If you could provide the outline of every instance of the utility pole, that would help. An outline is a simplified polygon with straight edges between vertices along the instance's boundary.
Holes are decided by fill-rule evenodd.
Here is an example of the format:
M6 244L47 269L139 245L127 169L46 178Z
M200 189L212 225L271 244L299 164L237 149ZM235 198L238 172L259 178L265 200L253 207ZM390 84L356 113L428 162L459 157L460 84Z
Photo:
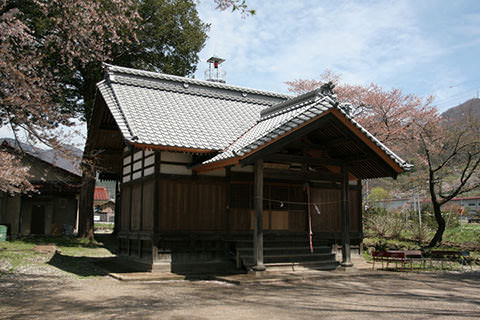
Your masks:
M420 198L418 194L417 195L417 205L418 215L419 223L419 227L422 228L422 219L421 215Z

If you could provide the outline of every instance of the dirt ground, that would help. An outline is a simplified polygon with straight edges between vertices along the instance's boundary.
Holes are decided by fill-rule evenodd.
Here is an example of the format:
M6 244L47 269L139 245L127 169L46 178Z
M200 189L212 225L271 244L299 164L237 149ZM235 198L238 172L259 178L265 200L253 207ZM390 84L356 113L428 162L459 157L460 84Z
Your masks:
M5 274L0 277L0 319L188 319L192 320L207 319L478 319L480 315L480 272L425 274L386 272L332 273L320 272L314 276L299 280L269 282L253 281L237 284L220 281L212 281L124 282L105 276L81 279L65 273L39 269L31 270L27 269L15 274Z

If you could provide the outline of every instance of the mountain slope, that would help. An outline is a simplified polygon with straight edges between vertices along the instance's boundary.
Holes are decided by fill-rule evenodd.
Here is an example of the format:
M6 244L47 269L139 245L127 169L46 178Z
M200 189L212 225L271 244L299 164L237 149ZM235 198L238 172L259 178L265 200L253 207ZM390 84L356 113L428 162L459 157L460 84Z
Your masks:
M460 119L465 115L480 118L480 98L473 98L455 107L453 107L442 113L442 116L446 118L450 121L456 121Z

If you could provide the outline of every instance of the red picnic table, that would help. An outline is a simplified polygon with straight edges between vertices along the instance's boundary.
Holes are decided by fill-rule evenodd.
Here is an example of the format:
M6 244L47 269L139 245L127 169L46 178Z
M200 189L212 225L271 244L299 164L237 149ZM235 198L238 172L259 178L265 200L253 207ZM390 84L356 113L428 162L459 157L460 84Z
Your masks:
M379 252L375 251L372 255L373 261L372 270L376 269L375 268L375 262L382 262L382 268L383 270L385 261L387 270L389 263L395 263L395 269L398 269L398 264L401 263L402 265L402 269L405 269L405 264L410 262L410 267L413 271L413 261L420 259L424 263L422 256L422 252L419 250L388 250L390 251Z

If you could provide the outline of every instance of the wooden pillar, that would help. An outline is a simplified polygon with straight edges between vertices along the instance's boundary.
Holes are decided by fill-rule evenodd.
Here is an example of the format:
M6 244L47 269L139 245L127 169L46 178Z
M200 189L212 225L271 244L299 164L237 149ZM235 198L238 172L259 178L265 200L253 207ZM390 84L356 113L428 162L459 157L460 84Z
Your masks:
M346 166L342 166L342 182L341 199L342 207L341 205L342 215L342 226L343 230L342 245L342 261L341 265L345 267L349 267L353 266L351 261L350 240L350 214L349 189L349 177L348 170Z
M121 207L120 186L121 181L122 177L122 174L120 174L120 178L117 177L115 184L115 199L114 220L114 227L113 234L117 236L119 233L121 229L121 224L120 226L121 220L121 211L120 213Z
M226 185L226 211L225 209L226 214L225 221L226 225L225 230L227 236L230 236L231 230L231 216L230 218L231 212L231 167L226 167L226 175L225 179Z
M363 205L362 198L363 191L362 188L362 180L360 179L357 180L357 186L359 187L359 191L358 211L360 216L359 223L359 230L361 234L361 244L363 241L363 216L362 211L363 213L362 203Z
M253 249L253 254L254 264L253 269L256 271L263 271L266 269L264 265L263 252L263 160L260 159L255 162L254 171L254 205L255 213L254 226Z
M160 169L161 155L161 151L155 151L154 176L155 176L154 193L154 201L153 224L152 247L152 263L158 260L158 241L159 225L160 203L159 193L160 187Z

